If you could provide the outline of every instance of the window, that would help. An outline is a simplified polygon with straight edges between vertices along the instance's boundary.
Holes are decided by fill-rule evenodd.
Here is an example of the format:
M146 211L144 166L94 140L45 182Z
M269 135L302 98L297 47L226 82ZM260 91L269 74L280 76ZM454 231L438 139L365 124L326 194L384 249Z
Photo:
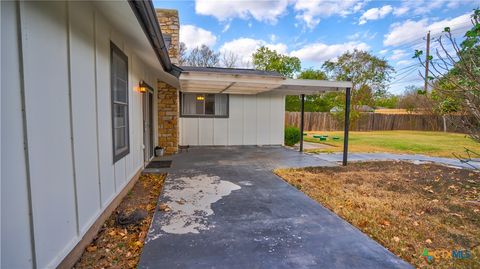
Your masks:
M181 117L228 117L228 108L229 110L228 101L228 94L210 94L188 93L181 93Z
M112 123L113 149L113 155L114 163L129 153L129 122L128 115L129 117L128 90L128 58L118 47L111 43L111 77Z

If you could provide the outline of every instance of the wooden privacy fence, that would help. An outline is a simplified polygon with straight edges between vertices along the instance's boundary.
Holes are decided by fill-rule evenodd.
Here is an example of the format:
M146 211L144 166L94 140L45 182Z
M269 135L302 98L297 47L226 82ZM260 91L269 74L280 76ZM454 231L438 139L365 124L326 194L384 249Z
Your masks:
M351 123L350 130L355 131L372 131L395 130L438 131L444 131L444 124L442 116L418 114L389 114L367 113L361 113L359 118ZM325 112L305 112L305 118L304 131L339 131L343 130L343 121L339 122L333 113ZM286 126L300 126L300 112L286 112L285 117ZM460 129L448 119L446 121L447 132L464 132Z

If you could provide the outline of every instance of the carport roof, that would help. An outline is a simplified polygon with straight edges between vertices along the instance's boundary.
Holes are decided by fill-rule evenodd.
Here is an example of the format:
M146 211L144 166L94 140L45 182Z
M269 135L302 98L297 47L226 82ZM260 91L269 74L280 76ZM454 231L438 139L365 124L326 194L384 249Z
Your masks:
M302 79L289 79L276 72L251 69L228 68L208 67L199 67L181 66L182 71L180 77L180 89L184 92L213 93L240 94L257 94L267 92L285 95L296 95L305 94L307 95L318 94L331 91L339 91L352 87L351 82L345 81L312 80Z

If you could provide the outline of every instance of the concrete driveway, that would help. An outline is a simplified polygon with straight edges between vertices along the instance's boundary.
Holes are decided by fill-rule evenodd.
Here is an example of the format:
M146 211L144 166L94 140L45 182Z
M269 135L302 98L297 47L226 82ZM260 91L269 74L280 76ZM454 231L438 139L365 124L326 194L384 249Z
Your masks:
M272 169L283 167L332 166L336 163L321 160L311 155L306 155L281 147L201 147L175 155L159 203L168 205L169 211L156 211L140 260L139 268L413 268L408 264L358 230L272 173Z

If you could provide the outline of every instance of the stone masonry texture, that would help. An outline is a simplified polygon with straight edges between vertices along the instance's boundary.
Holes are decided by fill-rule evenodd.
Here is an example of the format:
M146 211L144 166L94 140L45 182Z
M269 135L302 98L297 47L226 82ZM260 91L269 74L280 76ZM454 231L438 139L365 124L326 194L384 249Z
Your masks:
M158 106L158 145L164 148L167 155L173 154L178 151L179 135L179 90L161 81L158 81L157 108ZM170 43L168 47L168 53L172 63L174 64L178 64L179 41L179 18L177 10L163 9L156 9L157 16L160 27L165 39L170 38Z
M178 64L179 55L179 44L180 46L179 37L179 27L180 29L179 20L179 15L177 10L167 9L156 9L157 18L163 35L166 40L168 36L172 39L168 48L168 52L170 59L173 64Z

